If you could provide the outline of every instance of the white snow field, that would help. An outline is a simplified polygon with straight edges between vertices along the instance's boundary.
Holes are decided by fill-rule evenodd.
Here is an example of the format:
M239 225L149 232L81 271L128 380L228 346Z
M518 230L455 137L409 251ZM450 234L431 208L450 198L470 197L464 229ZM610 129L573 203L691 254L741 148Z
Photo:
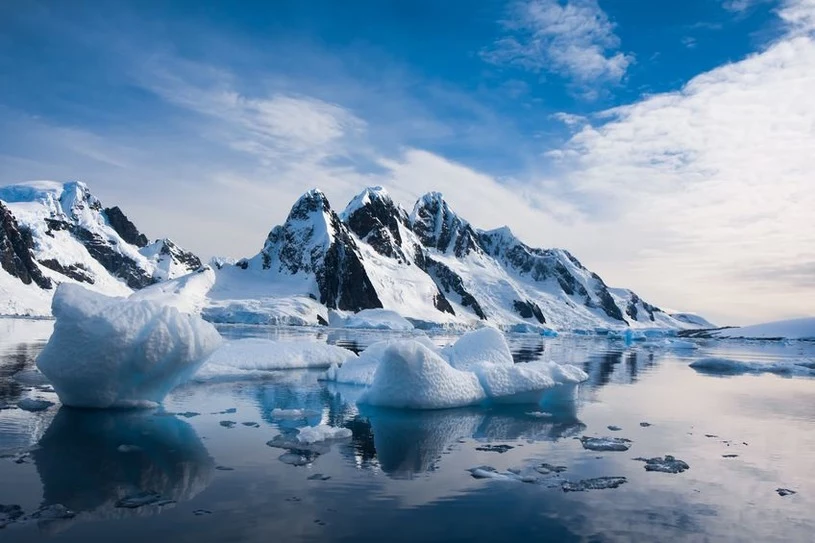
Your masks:
M561 385L575 385L587 379L587 374L575 366L557 364L553 362L514 363L506 340L502 333L492 328L484 328L466 333L453 344L443 349L437 349L426 336L415 339L379 342L372 345L356 358L351 358L342 365L332 365L324 377L327 381L367 387L359 398L360 403L397 408L420 409L437 409L475 405L487 400L499 403L538 403L543 393Z
M815 317L802 318L778 321L736 328L713 331L711 335L717 338L760 339L786 339L815 340Z
M337 328L362 329L366 329L400 331L409 331L415 328L410 322L395 311L380 309L366 309L355 313L347 313L331 310L329 312L329 326Z
M214 327L197 316L181 313L176 308L146 300L136 301L106 296L66 282L58 287L53 300L52 309L55 319L54 332L37 360L37 366L50 381L63 404L70 406L96 408L149 406L160 403L170 390L190 377L207 357L221 345L222 338Z
M216 379L242 378L256 376L262 376L272 371L313 368L326 369L334 364L340 365L350 358L355 359L357 355L346 349L314 341L275 341L257 338L246 338L225 343L207 359L195 375L195 380L202 381Z

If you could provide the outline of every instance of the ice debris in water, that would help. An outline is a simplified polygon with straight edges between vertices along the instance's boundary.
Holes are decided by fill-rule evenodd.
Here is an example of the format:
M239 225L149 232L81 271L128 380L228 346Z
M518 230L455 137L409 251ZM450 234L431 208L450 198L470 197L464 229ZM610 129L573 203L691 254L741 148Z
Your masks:
M614 425L611 425L607 426L608 430L613 431L621 431L622 429L621 427Z
M681 473L689 469L689 465L685 462L667 454L664 458L660 457L648 458L639 457L634 459L635 460L645 462L645 471L652 471L676 474L677 473Z
M352 433L350 429L333 427L328 425L320 425L316 426L311 426L300 428L296 438L298 442L303 443L310 444L327 441L346 439L351 437Z
M271 411L271 416L276 419L302 419L319 415L318 411L306 409L288 409L276 408Z
M586 373L574 366L543 362L515 364L503 334L492 328L483 328L464 335L454 344L440 351L426 339L398 340L372 346L357 359L348 361L344 366L330 369L326 377L331 380L369 386L359 399L363 403L389 407L419 409L434 409L458 407L478 404L484 401L538 403L543 392L559 385L574 385L587 379Z
M327 368L334 364L340 365L350 358L356 358L356 355L347 349L315 341L275 341L257 338L246 338L228 342L211 355L196 374L195 379L199 381L263 376L272 371L313 368Z
M803 360L768 362L743 361L725 358L712 357L699 359L691 363L690 367L701 373L716 375L739 375L751 373L769 373L792 376L815 376L815 369L810 362Z
M491 452L496 452L502 454L514 448L514 447L510 445L504 444L494 445L489 444L481 446L475 448L476 451Z
M583 436L579 438L583 447L583 448L594 451L601 451L618 452L627 451L631 446L631 440L623 438L609 437L593 437Z
M776 491L779 495L779 496L783 497L796 494L797 492L793 490L785 488L777 488Z
M76 513L61 504L53 504L43 507L32 514L32 518L43 520L52 520L69 519L75 517Z
M37 361L37 366L50 381L63 404L76 407L106 408L111 407L140 407L160 403L170 390L190 377L204 360L221 344L221 337L213 326L197 316L187 314L153 301L132 301L104 296L76 285L62 283L57 289L52 304L52 311L56 321L52 335Z
M20 409L31 412L37 412L46 410L55 404L52 402L41 399L25 398L17 403L17 407Z
M628 481L625 477L600 477L596 478L593 478L581 480L577 482L565 481L562 483L561 487L564 492L575 492L591 490L612 489L617 488Z
M534 483L539 482L537 478L533 476L520 474L518 471L508 470L504 472L498 472L494 467L488 466L480 466L468 470L475 479L491 479L513 481L528 483Z
M128 508L133 509L148 505L166 505L170 501L163 500L160 494L147 491L149 492L140 492L123 497L116 502L115 507L120 508Z
M332 476L325 475L321 473L316 473L306 478L309 480L313 480L326 481L332 478L330 477Z

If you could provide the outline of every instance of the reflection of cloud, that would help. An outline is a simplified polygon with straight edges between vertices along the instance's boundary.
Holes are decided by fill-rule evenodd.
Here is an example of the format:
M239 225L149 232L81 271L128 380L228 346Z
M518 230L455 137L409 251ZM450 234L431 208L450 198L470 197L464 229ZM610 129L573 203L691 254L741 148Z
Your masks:
M153 513L158 510L149 506L134 510L114 508L115 502L121 498L139 491L157 492L165 499L184 501L191 499L209 485L213 475L214 462L191 426L171 416L161 416L145 411L80 410L62 407L32 453L43 485L43 505L60 503L84 516L92 518L111 518ZM121 445L129 446L130 452L118 451Z

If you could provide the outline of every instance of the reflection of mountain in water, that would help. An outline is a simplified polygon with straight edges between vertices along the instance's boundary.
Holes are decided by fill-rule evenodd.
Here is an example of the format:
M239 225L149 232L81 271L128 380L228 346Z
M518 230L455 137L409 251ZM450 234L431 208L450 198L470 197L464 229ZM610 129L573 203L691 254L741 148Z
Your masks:
M23 343L15 346L13 350L0 353L0 404L5 403L15 403L21 399L25 390L22 384L18 381L13 379L13 375L28 368L33 365L36 355L41 349L41 347Z
M156 508L146 507L134 510L113 508L117 500L140 491L157 492L165 499L180 501L189 500L208 486L213 476L214 462L191 426L173 417L141 411L112 411L78 410L62 407L32 454L43 485L43 505L59 503L79 513L89 513L92 518L124 517L155 512Z
M623 384L631 384L636 382L641 371L654 365L654 353L634 350L623 351L619 350L610 350L601 353L590 355L587 361L582 365L584 370L591 376L587 384L595 389L613 382Z
M479 408L426 411L397 410L368 407L363 408L359 417L346 426L353 430L353 453L358 463L361 458L370 464L375 456L382 471L395 478L409 478L417 474L435 470L444 452L457 441L464 438L474 438L487 441L528 439L541 440L555 440L581 432L586 427L575 417L573 409L552 413L550 417L529 416L530 407L510 406L486 410Z

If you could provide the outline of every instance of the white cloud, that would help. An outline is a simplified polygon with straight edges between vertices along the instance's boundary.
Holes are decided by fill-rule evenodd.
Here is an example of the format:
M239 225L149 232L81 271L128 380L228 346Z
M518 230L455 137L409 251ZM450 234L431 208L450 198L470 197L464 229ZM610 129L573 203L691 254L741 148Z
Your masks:
M633 56L619 51L620 41L614 32L614 25L594 0L569 0L565 5L556 0L528 0L513 3L507 20L503 21L503 27L508 33L480 53L483 59L493 64L514 66L535 72L552 71L572 79L581 86L598 81L619 82L633 61Z

